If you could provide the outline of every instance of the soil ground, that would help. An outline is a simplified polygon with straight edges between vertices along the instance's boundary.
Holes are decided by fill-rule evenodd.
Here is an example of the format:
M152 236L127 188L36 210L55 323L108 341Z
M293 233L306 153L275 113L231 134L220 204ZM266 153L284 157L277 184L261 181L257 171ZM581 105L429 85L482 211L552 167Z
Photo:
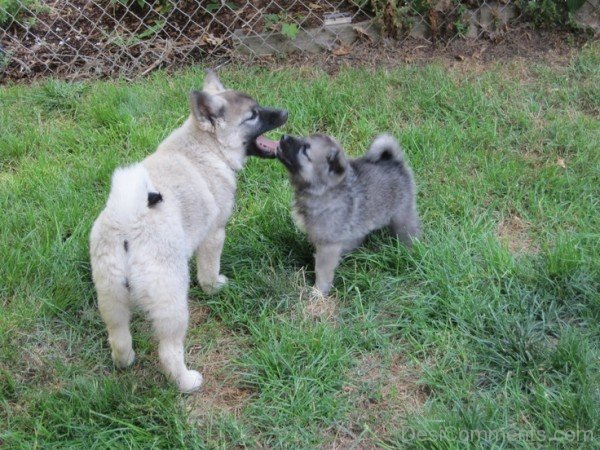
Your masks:
M299 22L302 29L318 26L327 9L310 2L306 7L301 1L282 18L282 10L271 2L260 0L235 9L223 7L214 13L194 2L179 2L176 9L162 12L158 6L146 13L134 2L127 7L117 2L102 6L102 2L89 2L84 0L56 1L45 3L45 9L22 17L0 33L0 57L5 56L4 68L0 58L0 82L11 80L28 82L38 78L50 76L69 79L100 78L122 76L129 78L145 75L158 68L173 70L198 62L215 66L234 61L255 65L282 66L318 65L331 73L344 66L393 66L399 63L417 63L440 59L452 64L477 63L516 57L563 61L585 41L585 37L568 32L535 30L526 24L519 24L475 40L458 38L432 43L421 39L405 38L397 40L388 39L375 43L366 37L350 46L342 45L330 51L317 54L303 53L244 59L231 51L230 33L235 29L250 30L257 33L274 30L289 19ZM366 18L348 5L347 10L354 15L354 22Z
M488 38L472 39L455 39L445 44L435 44L415 39L406 39L402 41L386 40L375 44L367 41L359 42L341 51L312 55L300 54L288 56L279 64L286 66L318 65L332 74L344 66L363 67L393 67L401 63L423 64L434 61L439 61L452 66L483 64L500 60L527 59L559 64L567 61L576 49L580 48L587 41L585 37L568 32L537 30L525 24L511 28L493 40ZM268 57L257 60L270 65L277 58Z

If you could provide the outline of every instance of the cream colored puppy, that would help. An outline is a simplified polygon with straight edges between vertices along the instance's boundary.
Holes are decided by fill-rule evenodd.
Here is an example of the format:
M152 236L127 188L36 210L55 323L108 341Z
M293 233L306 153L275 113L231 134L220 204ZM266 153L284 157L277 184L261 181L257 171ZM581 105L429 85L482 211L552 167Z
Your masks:
M107 327L113 361L119 367L129 366L135 359L129 325L132 307L140 307L151 320L158 343L159 358L165 372L184 393L199 389L203 380L199 372L187 368L184 361L184 342L188 321L189 258L197 252L197 280L205 292L214 292L227 282L227 278L220 274L220 258L225 236L225 227L233 209L236 186L236 175L249 155L273 157L277 143L267 140L262 134L284 124L288 118L285 110L261 108L249 95L226 89L214 74L209 71L202 91L195 91L190 94L191 113L185 123L162 142L156 151L141 162L115 171L107 204L93 225L90 240L92 274L97 293L100 312Z

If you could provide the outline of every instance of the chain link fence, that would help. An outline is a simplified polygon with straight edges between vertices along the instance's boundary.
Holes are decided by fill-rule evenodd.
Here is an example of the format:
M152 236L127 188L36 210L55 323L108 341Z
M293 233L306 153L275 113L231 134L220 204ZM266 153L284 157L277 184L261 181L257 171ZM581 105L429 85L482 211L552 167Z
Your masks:
M356 40L366 41L374 45L385 35L391 35L400 40L415 39L431 42L447 42L453 39L488 37L503 31L511 21L519 18L520 11L510 0L324 0L182 0L0 0L0 79L28 79L48 75L70 78L109 77L120 76L128 78L144 75L159 67L169 67L209 60L214 64L221 60L252 58L281 53L327 51L341 57ZM597 13L598 0L583 0L594 6Z

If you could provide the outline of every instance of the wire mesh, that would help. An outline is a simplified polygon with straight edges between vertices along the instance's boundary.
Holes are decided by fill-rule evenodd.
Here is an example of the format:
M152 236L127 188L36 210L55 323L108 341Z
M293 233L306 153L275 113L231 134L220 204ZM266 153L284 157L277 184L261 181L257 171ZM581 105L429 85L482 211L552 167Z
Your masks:
M42 75L51 75L66 78L117 77L130 78L146 74L159 67L171 67L213 59L252 58L270 54L296 52L334 51L359 39L368 39L375 43L386 33L394 35L396 39L419 39L427 42L450 41L459 37L477 38L499 32L512 20L518 17L518 10L508 1L474 1L471 8L467 2L452 0L213 0L204 1L141 0L0 0L0 79L27 79Z

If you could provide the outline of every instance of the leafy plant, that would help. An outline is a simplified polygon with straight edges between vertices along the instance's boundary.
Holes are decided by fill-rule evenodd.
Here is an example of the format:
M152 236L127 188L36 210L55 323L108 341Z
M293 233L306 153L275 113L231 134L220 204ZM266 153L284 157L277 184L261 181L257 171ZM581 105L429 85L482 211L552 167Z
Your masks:
M283 35L290 39L295 39L299 32L299 28L297 24L293 22L289 22L291 18L285 13L278 14L268 13L263 16L265 21L265 25L267 29L276 30L280 30Z
M547 27L559 25L565 26L572 25L569 20L570 14L578 10L585 2L585 0L516 0L516 4L523 12L526 19L532 21L536 26L543 27Z
M211 14L216 12L223 6L222 2L218 1L213 1L206 5L205 9ZM226 2L224 5L233 10L238 6L231 2Z
M165 24L165 20L162 20L158 21L153 25L149 27L144 31L136 36L137 38L141 40L154 35L161 31Z
M263 17L266 23L267 27L273 28L274 27L281 21L281 17L277 14L269 13L263 15Z
M31 5L32 1L30 0L0 0L0 28L6 28L26 9Z
M220 8L221 5L220 2L212 2L207 5L206 6L206 10L210 13L212 13L216 11Z
M385 33L391 36L397 36L408 31L415 20L427 20L434 36L438 35L438 31L448 37L467 34L468 26L464 19L465 11L469 8L474 8L482 4L482 0L453 0L447 3L447 8L443 8L444 3L431 0L352 0L354 5L369 14L373 15L380 25ZM524 19L533 22L536 26L543 27L555 26L559 25L574 28L571 13L576 12L587 0L514 0L514 4L522 11Z
M464 4L460 4L457 9L457 17L453 24L454 29L457 35L463 37L467 35L469 28L469 19L468 8Z
M297 24L293 23L283 23L281 29L282 34L290 39L295 39L299 32L299 29Z
M567 3L567 7L570 13L577 11L580 8L582 7L586 0L567 0L566 3Z

